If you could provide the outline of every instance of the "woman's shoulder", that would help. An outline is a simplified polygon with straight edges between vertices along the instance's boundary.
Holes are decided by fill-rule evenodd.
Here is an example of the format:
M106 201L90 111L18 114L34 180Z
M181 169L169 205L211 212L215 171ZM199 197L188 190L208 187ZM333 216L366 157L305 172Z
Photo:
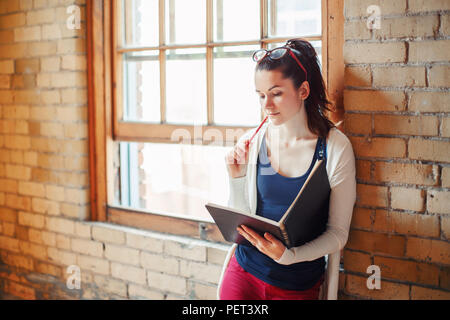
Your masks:
M353 149L350 139L343 132L336 128L332 128L329 133L328 137L329 143L327 146L327 152L328 156L327 160L327 172L329 176L330 186L333 188L347 178L355 177L356 167L355 155Z
M353 153L353 150L351 142L349 138L342 131L335 127L331 128L328 134L327 141L327 150L329 150L329 156L338 156L347 151L347 153Z
M344 148L347 145L351 145L351 143L349 139L346 135L345 133L344 133L336 127L334 127L330 129L330 130L327 137L327 143L331 146Z

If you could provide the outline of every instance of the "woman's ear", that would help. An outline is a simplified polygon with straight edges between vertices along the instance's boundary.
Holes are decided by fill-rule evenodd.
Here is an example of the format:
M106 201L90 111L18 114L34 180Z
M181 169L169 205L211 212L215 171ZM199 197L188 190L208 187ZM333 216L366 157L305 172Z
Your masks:
M306 100L308 97L310 93L309 81L304 81L301 85L298 90L299 96L302 100Z

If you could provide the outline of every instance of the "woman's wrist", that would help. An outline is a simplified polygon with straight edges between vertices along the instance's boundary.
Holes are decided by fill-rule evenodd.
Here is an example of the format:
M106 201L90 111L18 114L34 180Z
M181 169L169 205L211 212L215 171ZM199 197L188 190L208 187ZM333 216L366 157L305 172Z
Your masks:
M293 249L289 249L286 247L283 253L279 259L278 259L274 261L280 264L287 265L294 263L293 262L294 254L292 250Z

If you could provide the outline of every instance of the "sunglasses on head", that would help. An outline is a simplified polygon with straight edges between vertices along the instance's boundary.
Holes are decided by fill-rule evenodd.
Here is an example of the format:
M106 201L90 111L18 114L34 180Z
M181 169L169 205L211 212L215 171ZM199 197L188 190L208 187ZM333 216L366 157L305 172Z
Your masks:
M261 61L266 57L268 57L272 60L278 60L282 58L287 54L288 54L296 61L300 68L304 71L306 79L307 79L307 72L306 70L301 63L294 53L294 52L298 53L300 52L296 50L287 46L281 46L283 47L278 47L271 50L261 49L258 50L254 52L252 58L255 62L259 63Z

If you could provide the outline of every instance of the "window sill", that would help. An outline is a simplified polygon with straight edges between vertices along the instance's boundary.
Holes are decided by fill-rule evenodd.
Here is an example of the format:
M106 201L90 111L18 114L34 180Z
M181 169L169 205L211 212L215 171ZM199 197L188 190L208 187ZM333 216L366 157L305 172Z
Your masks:
M224 240L224 239L215 223L204 220L186 217L171 215L165 215L156 213L152 213L147 211L117 206L108 206L107 209L106 221L118 225L132 227L140 229L181 236L225 244L230 244Z

